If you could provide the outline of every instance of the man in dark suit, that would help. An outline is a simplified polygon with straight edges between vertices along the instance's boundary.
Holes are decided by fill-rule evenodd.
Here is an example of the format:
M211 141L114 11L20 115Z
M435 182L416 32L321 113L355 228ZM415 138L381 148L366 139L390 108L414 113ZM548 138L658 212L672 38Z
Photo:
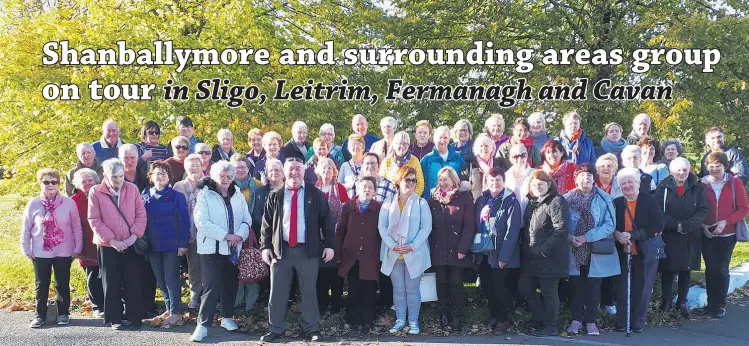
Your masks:
M319 314L317 302L316 285L320 256L326 263L333 259L335 243L334 224L327 201L321 191L312 185L304 183L303 179L305 166L300 159L287 157L284 167L284 173L286 180L284 187L270 194L264 210L261 229L261 243L263 260L271 266L271 283L269 309L269 332L261 337L261 341L272 342L277 341L284 333L286 329L285 316L294 272L297 275L301 300L303 327L307 341L320 341Z
M301 121L296 121L292 126L291 134L293 138L287 142L281 149L280 156L286 158L294 157L299 158L303 163L306 154L311 146L307 140L307 125Z

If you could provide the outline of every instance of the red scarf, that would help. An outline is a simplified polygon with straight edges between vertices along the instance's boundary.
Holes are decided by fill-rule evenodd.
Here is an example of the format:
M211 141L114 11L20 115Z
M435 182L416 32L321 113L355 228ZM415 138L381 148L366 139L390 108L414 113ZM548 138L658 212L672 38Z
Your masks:
M534 144L534 140L533 138L529 136L522 139L518 140L513 136L510 140L510 144L514 145L519 144L524 145L526 149L527 153L527 161L529 166L533 166L532 158L531 153L531 148Z
M555 166L551 166L547 161L542 165L542 169L555 181L559 194L563 195L567 192L569 187L568 184L569 172L568 171L570 166L568 162L565 161Z

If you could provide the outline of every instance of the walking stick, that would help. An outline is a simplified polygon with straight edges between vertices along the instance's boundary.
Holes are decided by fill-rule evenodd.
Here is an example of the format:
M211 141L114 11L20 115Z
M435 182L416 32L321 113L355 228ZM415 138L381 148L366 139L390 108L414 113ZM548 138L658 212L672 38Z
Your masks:
M626 336L631 338L631 245L626 245L627 251L627 297L626 318Z

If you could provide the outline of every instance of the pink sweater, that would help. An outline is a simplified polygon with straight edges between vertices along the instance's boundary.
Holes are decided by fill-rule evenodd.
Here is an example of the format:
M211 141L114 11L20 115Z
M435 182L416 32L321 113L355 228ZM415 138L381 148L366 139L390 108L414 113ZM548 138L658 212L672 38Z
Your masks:
M129 239L131 234L135 234L138 238L142 237L145 231L147 220L146 212L138 188L132 183L125 182L120 190L119 207L127 219L126 223L109 197L111 193L105 183L100 184L92 187L89 192L88 207L88 219L94 234L93 243L103 246L110 246L109 241L113 239L120 241L125 241ZM130 229L127 228L129 223Z
M44 238L42 220L46 213L40 195L31 199L27 204L24 213L21 236L21 245L23 253L27 255L31 254L35 257L41 258L70 257L75 253L81 253L83 246L82 230L80 220L75 202L70 197L60 196L63 202L56 208L54 213L57 220L58 227L62 230L64 237L62 242L56 246L50 251L45 251L43 247L43 242Z

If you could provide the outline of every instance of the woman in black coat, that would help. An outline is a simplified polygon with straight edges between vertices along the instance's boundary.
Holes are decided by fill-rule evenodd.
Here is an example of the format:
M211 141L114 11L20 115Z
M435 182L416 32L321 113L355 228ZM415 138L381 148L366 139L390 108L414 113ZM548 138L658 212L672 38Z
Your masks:
M616 227L614 233L621 266L621 273L617 287L617 312L616 327L617 331L625 331L628 316L631 322L630 327L636 333L642 333L647 317L647 311L658 266L658 259L662 258L663 252L663 242L660 236L664 226L663 214L654 197L640 191L640 171L635 168L623 168L617 175L617 180L622 192L623 196L615 199L614 204L616 211ZM628 284L630 288L629 314L627 310L628 305ZM629 265L627 253L631 254ZM631 282L628 282L628 270Z
M532 334L536 336L557 335L559 304L558 287L560 279L567 277L569 270L569 244L567 240L570 215L568 203L558 192L552 179L543 170L537 170L531 173L529 195L530 200L524 215L525 227L523 231L522 248L522 272L519 284L520 291L530 303L533 317ZM540 287L541 293L536 292Z
M432 216L432 231L429 237L431 262L436 274L440 323L443 329L450 327L454 330L460 330L461 326L462 308L464 300L463 276L465 269L472 266L470 251L471 245L475 230L475 207L471 192L459 190L460 181L457 173L452 167L446 166L438 172L438 186L431 191L431 197L428 202Z
M662 236L665 243L666 258L661 260L659 266L662 273L661 283L663 295L662 310L667 311L671 309L673 297L672 290L674 276L678 273L678 294L677 305L683 316L689 318L690 314L686 299L691 281L691 271L700 269L701 237L702 232L701 225L708 214L708 206L704 187L690 170L691 166L688 160L677 156L670 164L671 175L665 178L659 185L654 196L664 212L665 226Z

